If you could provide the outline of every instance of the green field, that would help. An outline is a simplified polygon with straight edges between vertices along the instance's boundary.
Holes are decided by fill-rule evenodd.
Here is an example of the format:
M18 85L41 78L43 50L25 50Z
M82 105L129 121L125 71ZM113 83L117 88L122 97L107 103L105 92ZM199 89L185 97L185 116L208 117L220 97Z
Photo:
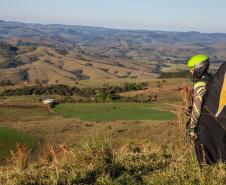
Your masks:
M175 118L175 115L171 112L157 109L152 105L147 104L125 103L111 103L107 104L62 104L56 107L54 110L62 115L66 117L70 117L79 118L82 120L93 121L97 121L118 120L171 120Z
M23 132L19 131L15 130L17 129L5 128L1 128L0 126L0 159L5 157L9 155L11 151L15 151L16 149L16 144L24 144L26 145L28 150L30 150L34 149L37 145L37 139Z

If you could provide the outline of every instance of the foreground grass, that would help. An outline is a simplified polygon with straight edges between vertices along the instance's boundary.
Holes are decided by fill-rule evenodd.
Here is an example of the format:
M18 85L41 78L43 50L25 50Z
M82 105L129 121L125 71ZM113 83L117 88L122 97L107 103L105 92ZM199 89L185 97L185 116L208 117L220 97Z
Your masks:
M114 120L171 120L175 118L175 115L171 112L161 110L157 109L152 105L147 104L125 103L111 103L107 104L62 104L56 107L54 110L59 113L66 117L72 117L79 118L83 120L92 121Z
M50 146L44 156L40 156L35 162L28 162L27 153L23 150L18 150L12 157L8 164L0 167L0 184L9 185L74 185L78 184L115 185L159 185L166 185L170 184L175 185L188 184L215 185L221 185L226 184L226 175L225 171L226 167L224 164L218 164L211 166L205 166L201 169L197 163L194 151L194 147L192 142L187 145L184 139L184 128L185 118L180 115L178 110L178 123L177 134L180 136L170 140L164 144L157 144L156 140L150 141L137 140L133 142L132 135L130 141L126 142L121 142L120 146L113 147L112 142L115 136L114 132L110 131L109 136L96 138L92 140L81 142L79 146L69 147L63 144ZM153 133L157 135L158 131Z
M11 151L16 151L17 145L18 144L24 144L26 145L28 150L30 150L34 149L37 145L37 139L23 132L8 128L1 128L0 126L0 159L1 159L9 155Z
M37 162L30 164L25 168L20 166L15 157L10 166L0 168L0 183L8 185L61 185L84 184L111 185L132 184L130 185L138 184L153 185L160 184L164 185L169 184L177 185L182 184L216 184L218 185L225 184L225 165L219 164L212 166L204 166L201 170L196 161L192 147L192 143L189 147L180 145L180 142L176 142L175 145L168 144L170 145L160 147L147 142L135 142L125 143L120 147L116 149L112 148L109 140L94 140L94 141L83 143L79 148L69 149L66 145L50 146L48 155L39 159Z

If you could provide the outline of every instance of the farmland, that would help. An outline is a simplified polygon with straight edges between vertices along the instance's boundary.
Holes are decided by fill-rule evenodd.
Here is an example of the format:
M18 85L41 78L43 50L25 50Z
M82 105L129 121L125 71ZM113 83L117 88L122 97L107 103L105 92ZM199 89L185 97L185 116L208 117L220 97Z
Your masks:
M55 144L59 142L67 143L71 146L76 145L84 140L91 138L98 135L102 135L108 132L114 135L113 143L116 145L120 144L124 140L129 140L130 137L154 140L157 142L162 142L162 136L173 132L176 128L175 121L175 115L169 111L170 107L166 105L159 107L157 105L153 106L148 104L138 104L114 103L110 104L62 104L56 107L52 113L48 112L48 110L44 108L35 106L28 108L24 106L9 107L5 106L0 107L0 119L2 127L7 127L16 129L32 135L42 143L42 149L49 144ZM155 131L159 133L159 135L154 135Z
M155 142L163 142L162 138L168 138L168 133L173 133L176 128L175 121L176 117L175 113L175 109L172 105L168 105L167 102L174 103L178 103L179 98L178 91L172 90L169 95L159 93L159 103L110 103L69 103L57 105L50 113L47 108L40 105L40 100L44 97L39 95L19 96L6 96L1 98L0 117L1 126L16 129L33 136L42 144L37 147L37 150L46 150L46 147L50 144L56 144L59 142L66 143L72 146L77 145L84 140L91 138L96 135L101 135L109 132L115 137L112 141L114 145L119 145L124 140L129 140L131 137L135 139L141 138L146 139L155 140ZM149 88L153 89L158 88L156 81L149 82ZM165 87L169 86L175 86L176 83L171 80L164 84ZM136 93L147 93L147 90L141 90ZM121 96L132 96L132 94L126 94ZM166 98L171 96L171 101ZM155 131L160 135L154 135ZM153 94L152 92L148 92L148 94ZM122 81L121 84L126 83ZM76 98L74 95L72 98Z
M72 117L79 118L83 120L92 121L96 121L117 120L171 120L176 117L175 116L174 114L166 111L156 109L154 106L147 104L140 104L116 103L113 103L109 104L64 104L57 106L54 110L67 117Z
M119 93L123 97L135 97L139 95L145 96L157 94L158 98L155 102L147 103L128 103L122 102L100 103L62 103L53 108L52 111L41 105L40 101L44 96L40 95L6 96L2 97L0 109L0 123L4 133L7 132L9 147L5 149L8 160L12 167L0 166L0 182L3 184L24 184L24 182L32 184L114 184L118 185L123 184L181 184L181 182L187 184L204 184L208 181L211 184L224 184L224 165L220 164L212 167L205 166L201 171L198 165L195 156L193 144L187 145L185 138L185 128L186 118L183 112L180 91L180 85L186 84L190 84L188 81L179 79L177 80L152 80L146 89ZM15 150L16 143L26 143L28 150L24 155L25 157L21 159L20 151ZM10 158L9 151L13 150L15 154L14 158ZM98 82L95 86L100 86L107 82ZM77 95L74 95L70 98L75 99Z

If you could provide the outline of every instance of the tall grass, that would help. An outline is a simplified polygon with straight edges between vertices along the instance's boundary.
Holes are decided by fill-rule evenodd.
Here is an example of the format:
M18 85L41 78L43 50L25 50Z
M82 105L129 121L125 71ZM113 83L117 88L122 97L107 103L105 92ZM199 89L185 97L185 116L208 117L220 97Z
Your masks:
M148 184L152 185L161 184L206 184L215 185L225 184L225 164L218 164L211 166L205 166L201 169L197 163L192 145L182 145L179 140L164 146L158 146L146 141L141 141L127 142L117 149L112 148L110 140L106 139L95 139L91 141L83 143L79 148L70 148L65 145L49 146L49 150L45 156L40 157L38 161L28 164L23 161L27 158L22 156L27 156L18 151L9 165L0 167L0 184L13 185L53 185L86 184L108 185L133 184Z

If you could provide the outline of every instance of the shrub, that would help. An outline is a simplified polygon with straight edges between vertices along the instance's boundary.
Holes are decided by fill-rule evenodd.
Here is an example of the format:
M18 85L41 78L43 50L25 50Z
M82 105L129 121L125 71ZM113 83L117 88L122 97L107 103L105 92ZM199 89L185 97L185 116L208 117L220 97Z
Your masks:
M110 94L106 96L106 101L108 102L117 101L121 100L122 97L118 94Z
M10 81L12 80L3 80L0 82L0 86L8 86L15 85Z
M147 95L149 96L141 95L135 95L137 96L129 97L123 97L120 99L124 102L129 102L133 103L131 102L140 103L149 103L156 102L157 100L157 95Z
M96 97L97 102L102 102L100 103L106 102L106 97L107 99L108 94L104 92L103 92L98 95Z
M80 92L79 90L78 95L82 96L83 97L92 97L96 95L96 93L95 89L88 87L86 88L80 89Z
M144 82L140 83L125 83L124 88L125 91L132 91L139 90L143 90L147 87L149 83L147 82Z
M59 48L55 49L56 52L61 55L65 55L64 56L68 54L68 51L67 51L63 49L57 49Z
M191 79L192 77L189 71L180 71L178 72L161 72L160 75L159 79L160 78L164 79L171 78L187 78Z

